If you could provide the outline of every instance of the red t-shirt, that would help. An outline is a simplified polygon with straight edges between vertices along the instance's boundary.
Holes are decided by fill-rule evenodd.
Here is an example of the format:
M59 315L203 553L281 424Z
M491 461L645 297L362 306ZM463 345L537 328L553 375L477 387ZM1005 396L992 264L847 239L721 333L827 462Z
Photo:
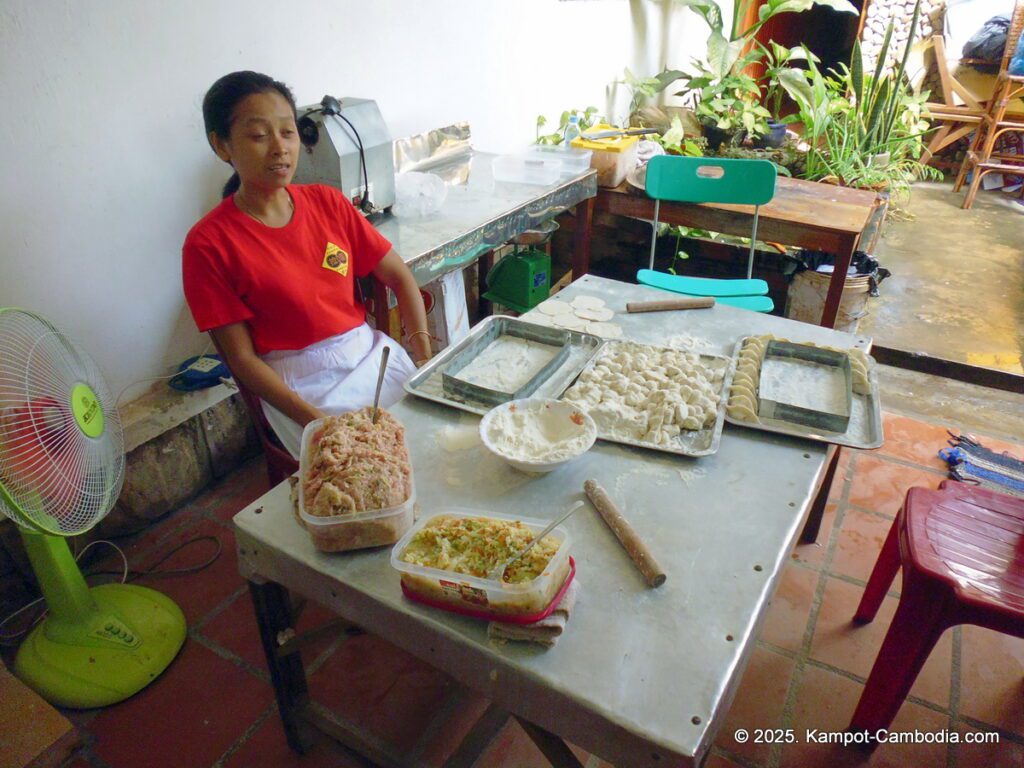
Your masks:
M232 196L225 199L190 230L183 246L183 284L187 302L200 332L244 320L248 324L257 354L276 350L295 350L352 329L364 322L364 309L355 300L354 278L368 276L392 247L338 191L323 185L289 185L288 190L295 205L291 221L281 229L266 226L237 209Z

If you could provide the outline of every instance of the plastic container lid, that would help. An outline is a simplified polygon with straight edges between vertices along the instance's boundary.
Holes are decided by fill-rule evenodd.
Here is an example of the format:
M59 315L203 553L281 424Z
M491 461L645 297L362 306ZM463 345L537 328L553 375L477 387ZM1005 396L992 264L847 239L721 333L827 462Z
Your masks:
M501 155L493 159L492 172L495 180L515 183L538 184L546 185L554 183L559 179L562 171L562 160L555 158L544 157L534 154L521 154L519 155Z

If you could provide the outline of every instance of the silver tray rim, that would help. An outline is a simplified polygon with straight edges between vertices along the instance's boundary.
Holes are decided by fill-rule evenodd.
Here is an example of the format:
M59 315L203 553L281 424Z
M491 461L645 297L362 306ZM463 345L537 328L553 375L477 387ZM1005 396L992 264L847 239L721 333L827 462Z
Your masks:
M648 443L644 441L602 437L599 429L598 440L695 458L711 455L717 452L720 446L726 415L725 408L727 401L727 393L730 388L737 359L721 355L697 352L699 357L725 361L725 373L719 396L719 405L713 430L711 442L708 448L696 451L687 449L681 446L677 449L665 445ZM607 346L617 343L628 343L653 349L677 352L686 352L687 350L643 343L626 338L624 339L609 339L596 350L594 354L573 380L560 395L558 399L562 399L567 391L584 371L595 365L599 354Z
M877 362L868 354L871 364L869 374L870 393L866 395L852 395L859 398L866 398L870 401L872 414L871 422L878 437L877 441L861 442L845 437L846 433L827 435L807 429L802 429L795 425L789 428L781 426L747 422L732 418L726 412L725 421L734 426L801 438L824 443L862 449L874 449L884 445L884 429L882 421L877 374ZM731 367L734 373L743 343L754 335L748 335L739 337L734 348ZM814 343L797 341L791 343Z
M447 364L451 358L474 341L476 337L485 333L491 324L500 320L529 325L542 328L549 327L520 318L503 315L492 315L485 318L470 330L466 337L456 344L449 346L420 369L404 383L403 388L409 395L467 412L482 416L497 406L480 407L424 392L418 387L437 373L439 368ZM606 340L599 336L566 329L569 334L569 347L573 345L574 335L588 341L596 342L591 357L586 360L584 367L590 363L590 359L600 351ZM564 393L563 389L555 399L560 399ZM572 378L573 383L583 368Z

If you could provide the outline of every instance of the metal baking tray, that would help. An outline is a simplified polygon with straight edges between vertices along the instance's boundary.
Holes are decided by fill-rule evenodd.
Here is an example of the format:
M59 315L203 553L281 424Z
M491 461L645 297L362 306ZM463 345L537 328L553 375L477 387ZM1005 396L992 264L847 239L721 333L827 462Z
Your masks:
M760 372L758 399L758 417L791 423L816 430L843 433L848 430L852 411L852 376L849 356L845 353L811 345L771 340L766 346ZM786 382L766 376L766 366L773 367L790 360L802 362L816 367L821 371L832 371L839 374L839 381L833 376L832 386L828 388L831 394L838 394L839 403L828 403L829 407L814 407L818 404L802 400L799 393Z
M520 323L508 317L496 317L483 332L477 335L467 344L462 344L442 372L442 387L447 396L484 403L494 406L513 400L529 397L552 373L564 363L569 353L569 335L567 330ZM474 361L485 349L502 336L519 338L556 348L557 352L548 362L516 390L511 392L488 388L459 378L458 374Z
M617 437L608 437L601 433L599 427L598 439L610 442L691 457L699 457L713 454L718 451L725 418L725 407L735 368L735 360L724 356L698 353L703 363L722 367L725 371L719 394L719 405L714 425L700 430L681 432L670 445L656 444L640 440L633 440ZM616 344L625 343L657 350L668 350L674 352L686 352L687 350L643 344L627 340L606 341L599 354L595 354L580 373L596 364L604 354L612 352ZM575 383L576 376L565 389Z
M522 319L503 316L490 316L471 329L469 335L457 344L450 346L417 371L404 385L406 391L415 396L451 407L480 415L486 414L494 405L475 399L470 395L445 392L443 384L443 376L456 356L466 349L476 344L478 339L492 332L492 326L530 333L542 334L541 338L562 338L561 334L568 334L567 354L561 365L551 371L532 393L531 397L557 398L564 392L605 341L594 335L531 323Z
M725 420L731 425L807 439L815 441L863 449L873 449L883 445L884 437L876 365L869 355L868 379L870 390L865 396L851 391L850 419L847 429L840 433L827 431L789 422L762 419L759 424L733 418L726 413ZM742 337L737 341L732 358L732 370L735 371L740 352L747 337Z

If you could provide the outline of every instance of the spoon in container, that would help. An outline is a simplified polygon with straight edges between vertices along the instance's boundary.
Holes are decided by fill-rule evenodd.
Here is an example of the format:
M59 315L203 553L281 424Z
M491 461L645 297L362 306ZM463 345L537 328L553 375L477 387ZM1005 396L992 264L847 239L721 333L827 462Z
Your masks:
M487 576L488 580L503 581L504 574L507 568L522 557L556 527L567 519L578 509L585 505L582 500L576 502L566 513L552 522L538 534L522 549L506 561L497 565L488 572Z
M379 403L383 381L387 366L390 352L390 347L384 346L382 353L378 378L374 400L374 408L372 422L375 426L379 417Z

